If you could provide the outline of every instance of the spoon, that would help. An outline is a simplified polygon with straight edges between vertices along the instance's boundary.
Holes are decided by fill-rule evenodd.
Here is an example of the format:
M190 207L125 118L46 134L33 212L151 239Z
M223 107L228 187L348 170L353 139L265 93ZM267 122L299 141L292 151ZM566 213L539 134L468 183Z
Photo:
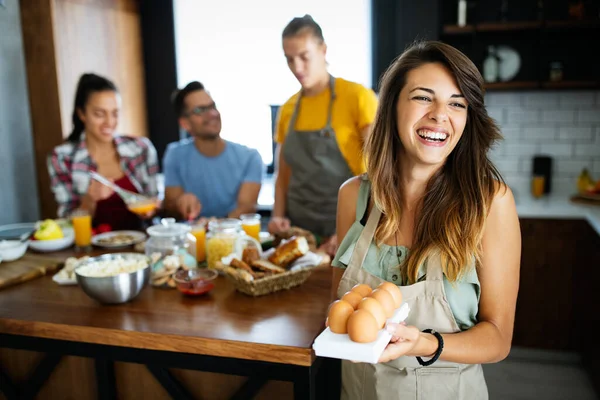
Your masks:
M97 181L112 189L118 196L122 198L125 203L129 205L139 203L147 202L151 202L153 200L149 198L124 189L115 184L101 175L91 170L90 176Z

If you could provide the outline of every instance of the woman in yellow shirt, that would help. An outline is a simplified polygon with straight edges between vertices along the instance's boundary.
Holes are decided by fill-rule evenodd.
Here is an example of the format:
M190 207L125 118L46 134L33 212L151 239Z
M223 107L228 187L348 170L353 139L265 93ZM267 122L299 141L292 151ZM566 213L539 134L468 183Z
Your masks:
M272 233L284 231L292 225L307 229L316 235L322 249L333 255L337 247L336 224L337 193L341 184L351 177L365 172L362 150L363 143L376 114L377 99L373 91L359 84L340 78L335 78L330 75L327 68L326 53L327 49L320 26L308 15L293 19L282 32L283 49L289 68L301 85L301 90L280 107L277 120L275 140L278 144L276 157L277 175L275 186L275 203L268 230Z

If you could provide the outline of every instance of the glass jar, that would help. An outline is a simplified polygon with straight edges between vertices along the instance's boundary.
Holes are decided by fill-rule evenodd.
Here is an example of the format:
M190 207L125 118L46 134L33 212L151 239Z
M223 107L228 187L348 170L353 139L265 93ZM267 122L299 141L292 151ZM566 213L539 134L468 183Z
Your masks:
M234 255L240 260L244 248L250 243L258 248L261 253L261 247L259 242L246 234L242 229L242 222L238 219L230 218L226 219L209 221L208 230L206 234L206 254L207 264L209 268L215 268L216 263L226 256Z
M562 81L563 77L563 66L561 62L556 61L551 63L550 66L549 80L553 82L557 82Z
M191 233L191 228L188 224L176 223L175 218L163 218L159 224L149 227L147 231L149 238L145 246L145 254L150 257L153 271L161 269L165 258L169 256L176 256L180 265L184 265L188 268L193 268L197 267L195 254L196 248L195 238ZM174 257L170 257L171 261Z

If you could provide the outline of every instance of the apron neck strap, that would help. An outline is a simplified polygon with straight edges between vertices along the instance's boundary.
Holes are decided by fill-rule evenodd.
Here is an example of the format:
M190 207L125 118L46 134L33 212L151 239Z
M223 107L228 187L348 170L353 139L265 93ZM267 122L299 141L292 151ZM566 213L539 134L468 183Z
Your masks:
M328 109L327 119L325 127L320 132L325 133L332 131L331 121L332 123L332 116L333 104L336 97L335 88L335 79L330 73L329 78L330 100L329 104ZM296 121L299 114L301 101L303 97L303 92L302 89L299 93L290 122L289 126L288 131L295 128Z
M327 130L331 130L332 112L333 108L333 104L336 97L335 88L335 78L331 75L329 75L330 100L328 108L328 112L326 125L324 129Z
M375 232L381 216L381 211L374 205L373 205L366 224L357 241L347 268L349 274L354 274L361 270L370 245L375 235Z
M440 251L436 251L428 257L426 263L426 281L441 281L443 278L443 271L441 255Z

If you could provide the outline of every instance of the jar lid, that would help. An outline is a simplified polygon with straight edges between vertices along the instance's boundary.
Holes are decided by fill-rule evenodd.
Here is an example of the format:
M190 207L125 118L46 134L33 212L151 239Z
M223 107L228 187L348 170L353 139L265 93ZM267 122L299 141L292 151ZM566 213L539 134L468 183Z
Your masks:
M239 219L229 218L225 218L227 219L215 220L210 221L208 227L210 231L224 231L237 230L241 229L241 222Z
M176 220L173 218L161 218L161 223L147 228L147 233L152 236L164 237L168 237L179 236L184 235L191 231L191 226L181 223L176 223Z

